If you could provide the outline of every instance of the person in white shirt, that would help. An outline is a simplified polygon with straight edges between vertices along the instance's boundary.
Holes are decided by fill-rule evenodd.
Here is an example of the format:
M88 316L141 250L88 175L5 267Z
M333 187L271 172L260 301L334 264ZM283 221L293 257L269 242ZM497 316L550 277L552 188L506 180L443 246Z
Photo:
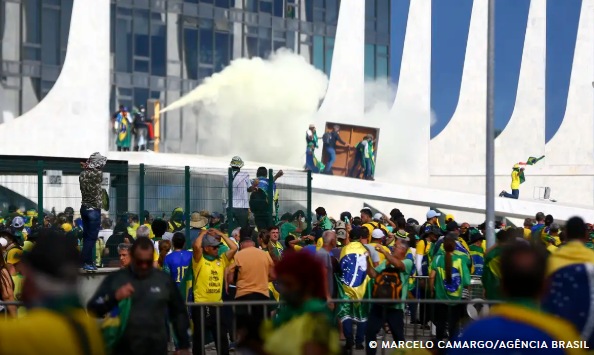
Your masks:
M244 227L248 227L248 218L249 202L248 189L251 185L249 175L248 173L240 171L244 164L243 160L240 157L236 156L231 159L230 167L232 168L233 191L232 202L232 208L233 218L235 222L235 226ZM225 187L229 186L228 175L225 179ZM227 207L229 202L227 201Z

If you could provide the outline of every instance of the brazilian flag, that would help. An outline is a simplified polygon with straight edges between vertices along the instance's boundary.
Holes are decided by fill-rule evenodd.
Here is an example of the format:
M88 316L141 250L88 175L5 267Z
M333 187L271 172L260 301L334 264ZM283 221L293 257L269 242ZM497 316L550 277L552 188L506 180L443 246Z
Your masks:
M543 156L539 157L540 158L533 157L529 157L526 162L526 165L534 165L539 161L545 158L544 154Z
M338 298L348 300L359 300L370 297L369 279L367 275L367 256L365 256L367 249L359 241L354 241L345 246L341 252L340 265L343 272L341 277L337 277L338 291ZM369 308L368 304L354 303L339 303L337 306L337 315L342 322L347 319L351 319L357 322L366 322Z

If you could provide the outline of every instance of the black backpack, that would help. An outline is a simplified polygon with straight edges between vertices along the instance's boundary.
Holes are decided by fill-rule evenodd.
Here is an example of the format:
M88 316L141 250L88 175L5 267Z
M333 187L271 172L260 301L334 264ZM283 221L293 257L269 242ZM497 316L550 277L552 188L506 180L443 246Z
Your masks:
M375 280L372 293L372 297L378 299L400 299L402 296L402 288L403 284L400 278L400 272L397 268L389 267L385 269L375 277Z
M324 133L324 134L322 138L323 142L325 145L329 145L330 143L330 134L331 133L328 132Z

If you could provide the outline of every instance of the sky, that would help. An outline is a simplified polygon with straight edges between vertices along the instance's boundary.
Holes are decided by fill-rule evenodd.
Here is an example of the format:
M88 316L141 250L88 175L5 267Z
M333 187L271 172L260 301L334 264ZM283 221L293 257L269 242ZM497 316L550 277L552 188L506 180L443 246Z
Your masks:
M437 117L437 123L431 127L431 137L435 137L447 125L455 110L458 100L473 0L432 0L432 31L431 106ZM534 1L547 1L547 25L546 100L546 142L551 139L559 127L564 115L582 0L531 0ZM511 117L515 102L530 0L500 0L496 2L495 29L495 129L504 129ZM394 81L398 80L410 0L392 0L391 74Z

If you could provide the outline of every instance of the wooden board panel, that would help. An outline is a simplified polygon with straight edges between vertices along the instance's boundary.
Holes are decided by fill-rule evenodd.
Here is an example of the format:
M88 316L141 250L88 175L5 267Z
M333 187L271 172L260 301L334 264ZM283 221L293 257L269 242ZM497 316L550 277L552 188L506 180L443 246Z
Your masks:
M336 145L336 159L332 169L332 175L347 176L352 168L355 160L355 145L363 140L367 134L371 134L374 138L374 147L377 147L377 142L379 138L379 129L368 127L340 124L339 123L340 128L339 135L344 142L350 144L350 149L338 142ZM337 123L328 122L326 125L325 132L331 132ZM327 164L329 158L327 152L324 150L322 157L322 163Z

